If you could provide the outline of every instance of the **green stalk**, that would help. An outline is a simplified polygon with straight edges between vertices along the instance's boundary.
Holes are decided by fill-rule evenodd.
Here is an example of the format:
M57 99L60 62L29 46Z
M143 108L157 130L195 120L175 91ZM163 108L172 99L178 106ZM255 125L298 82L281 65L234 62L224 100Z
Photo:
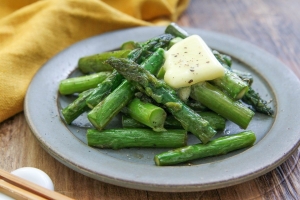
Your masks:
M93 125L96 129L101 130L108 124L111 119L117 115L122 108L127 105L127 104L134 96L135 87L132 87L131 83L125 80L110 94L105 98L87 114L89 120Z
M273 114L274 116L274 110L270 107L268 106L268 102L261 98L261 96L251 88L250 89L245 95L242 99L243 102L249 105L251 105L253 110L257 112L272 116Z
M225 94L221 90L207 82L203 82L193 85L192 88L191 97L196 100L213 111L219 114L225 118L235 123L241 127L241 128L246 129L255 113L246 107L241 103L237 101L234 101Z
M226 119L217 114L213 112L201 112L198 114L200 114L202 118L208 121L212 128L218 131L220 130L224 130L226 125ZM146 128L147 126L132 118L126 115L123 115L122 118L122 126L125 128ZM183 128L180 122L173 117L172 115L168 115L165 120L164 127L167 129L181 129Z
M185 146L187 143L187 132L184 130L170 130L163 132L156 132L152 130L148 129L109 129L100 131L93 129L87 129L87 141L89 146L101 148L117 149L133 147L161 148L176 148Z
M133 97L136 89L131 83L126 80L125 79L119 87L118 87L88 113L88 119L98 130L102 130L115 115L120 112L123 107L128 104ZM159 48L157 51L144 62L140 65L151 73L156 73L164 62L164 50Z
M89 89L94 88L100 83L104 81L111 73L112 72L101 72L93 74L78 77L74 77L62 80L59 85L59 90L60 94L65 95L76 93L79 93Z
M185 38L189 36L189 34L183 29L176 24L176 23L173 22L171 23L166 27L165 32L166 33L174 35L176 37Z
M207 121L181 101L177 96L175 91L163 82L158 80L157 78L141 67L136 63L132 62L128 59L124 59L110 58L107 62L128 80L134 82L139 89L143 90L157 102L163 104L166 108L182 125L185 130L189 131L198 137L203 143L207 143L217 132L211 127Z
M224 76L210 81L209 82L214 85L218 87L232 98L235 100L238 100L242 98L249 89L249 87L247 83L245 82L238 76L236 74L225 68L225 72Z
M124 79L122 75L120 75L116 70L112 70L114 71L100 84L94 90L86 100L86 104L92 109L93 108L100 103L103 99L120 85Z
M165 111L162 108L147 102L144 102L137 98L135 98L127 105L126 109L126 113L134 119L143 124L151 128L155 131L157 132L166 131L164 127L164 123L167 115Z
M86 105L86 100L89 95L93 92L93 89L89 89L91 90L87 90L79 94L78 98L67 106L68 107L63 108L62 111L63 118L67 124L72 124L70 123L74 120L81 114L89 109Z
M251 131L246 131L233 135L225 136L215 139L211 141L206 144L197 144L184 147L176 149L166 152L155 155L154 159L156 165L161 166L173 165L189 161L206 157L221 155L226 154L232 151L249 147L253 145L256 140L255 134Z
M130 50L119 50L115 51L105 52L102 53L89 56L86 56L79 59L78 64L78 68L84 73L92 73L106 71L111 71L113 70L110 65L106 64L105 62L108 58L113 57L122 58L126 58L130 52Z

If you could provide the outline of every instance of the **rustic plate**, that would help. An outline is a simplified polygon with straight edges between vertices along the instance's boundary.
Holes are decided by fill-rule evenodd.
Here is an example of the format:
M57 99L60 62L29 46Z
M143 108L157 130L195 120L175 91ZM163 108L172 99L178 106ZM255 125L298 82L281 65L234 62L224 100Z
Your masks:
M237 184L252 179L268 172L279 165L288 158L299 145L300 115L300 109L298 105L300 93L300 86L299 81L293 73L277 59L268 53L244 41L222 34L190 28L185 29L191 34L199 34L211 48L232 56L234 68L251 72L254 76L254 88L264 97L268 100L272 100L271 105L275 111L275 116L271 118L257 113L248 128L256 133L257 141L253 147L237 151L226 155L203 159L176 166L164 167L158 167L154 165L153 157L157 153L165 151L168 149L141 149L137 148L117 150L102 150L86 146L85 129L91 126L83 114L71 125L67 125L60 119L60 109L72 101L72 97L59 96L58 87L60 81L70 76L75 76L81 74L76 68L77 62L80 57L118 48L124 42L130 40L143 41L163 33L165 27L140 27L107 33L84 40L73 45L61 52L50 60L41 68L33 79L27 92L25 103L25 115L32 132L46 151L62 163L76 171L85 175L101 181L125 187L145 190L171 192L208 190ZM216 136L232 134L240 131L239 127L229 122L226 130ZM116 127L120 125L120 120L117 116L109 126ZM189 145L198 141L193 136L189 136Z

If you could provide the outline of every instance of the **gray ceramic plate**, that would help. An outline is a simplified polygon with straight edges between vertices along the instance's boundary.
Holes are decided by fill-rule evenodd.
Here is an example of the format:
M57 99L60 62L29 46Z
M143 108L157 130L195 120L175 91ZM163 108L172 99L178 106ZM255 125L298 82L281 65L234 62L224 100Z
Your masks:
M101 181L125 187L154 191L176 192L183 191L196 191L212 189L233 185L255 178L275 168L288 158L298 146L300 135L300 123L296 120L300 119L300 109L298 105L300 93L300 86L299 81L293 73L277 59L266 52L248 43L232 37L212 32L195 29L185 29L191 34L199 34L208 44L212 48L232 56L234 62L232 67L253 73L255 81L253 86L266 100L272 100L271 104L276 112L275 117L267 117L258 113L254 118L248 128L256 133L257 141L253 147L234 152L226 155L199 160L177 166L163 167L154 166L153 156L157 153L165 151L167 149L142 149L102 150L86 146L85 129L91 126L84 115L80 117L70 126L65 124L60 118L60 109L72 101L72 97L63 97L58 94L58 86L60 81L70 76L75 76L80 74L76 68L77 62L80 57L118 48L124 42L129 40L142 41L160 34L164 31L164 27L140 27L107 33L84 40L71 46L54 57L42 67L33 79L28 90L25 101L25 114L30 128L44 149L55 158L67 166L85 175ZM240 128L229 122L225 131L217 134L218 136L240 132ZM116 127L121 123L117 116L109 126ZM194 137L189 136L189 145L198 141Z

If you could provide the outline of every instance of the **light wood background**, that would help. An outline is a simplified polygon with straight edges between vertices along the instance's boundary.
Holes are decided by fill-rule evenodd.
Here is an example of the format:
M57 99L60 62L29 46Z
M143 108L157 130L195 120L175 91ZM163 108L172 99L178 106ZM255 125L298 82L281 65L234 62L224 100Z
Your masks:
M66 167L52 157L41 148L38 142L32 134L25 120L23 112L0 124L0 168L7 171L11 171L21 167L29 166L38 168L46 172L52 179L55 185L56 191L70 197L81 200L110 199L125 199L131 200L135 199L162 200L201 199L226 200L231 199L300 199L300 172L299 149L285 162L274 170L256 179L237 185L225 188L207 191L184 193L165 193L144 191L129 189L108 184L94 180L78 173ZM289 67L300 78L300 1L294 0L253 0L249 1L245 0L192 0L189 7L186 12L182 15L177 23L180 25L215 31L227 34L250 42L273 54Z

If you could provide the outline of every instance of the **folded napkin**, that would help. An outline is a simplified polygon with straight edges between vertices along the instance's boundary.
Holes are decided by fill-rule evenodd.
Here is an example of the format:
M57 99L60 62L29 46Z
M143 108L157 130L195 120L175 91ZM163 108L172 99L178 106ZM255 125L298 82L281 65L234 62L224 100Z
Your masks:
M189 0L85 0L14 0L2 0L0 4L0 91L1 95L0 102L0 123L23 110L23 103L27 88L33 76L44 63L53 56L65 48L78 41L95 35L114 30L137 26L164 25L172 21L176 21L178 17L188 6Z

